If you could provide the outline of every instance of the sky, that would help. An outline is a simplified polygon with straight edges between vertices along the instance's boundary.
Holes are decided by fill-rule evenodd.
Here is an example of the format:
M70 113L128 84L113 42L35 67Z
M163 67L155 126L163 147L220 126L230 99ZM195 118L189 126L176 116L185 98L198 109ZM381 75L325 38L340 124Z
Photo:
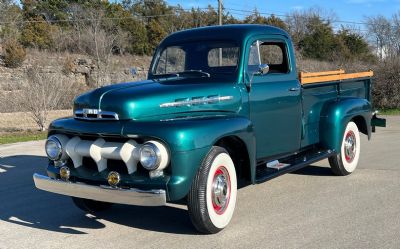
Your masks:
M357 22L365 22L365 18L368 16L373 16L382 15L386 17L390 17L395 13L400 10L400 0L319 0L266 0L223 0L223 4L225 8L230 9L242 10L240 13L239 11L227 10L237 18L243 17L243 14L246 14L243 10L247 11L251 11L257 8L259 12L272 13L279 15L284 15L296 10L304 10L317 7L327 12L333 12L336 14L336 18L344 21ZM218 5L218 0L211 1L201 0L187 0L183 1L175 0L167 0L168 4L175 5L179 4L185 8L198 7L206 7L209 3L216 8Z

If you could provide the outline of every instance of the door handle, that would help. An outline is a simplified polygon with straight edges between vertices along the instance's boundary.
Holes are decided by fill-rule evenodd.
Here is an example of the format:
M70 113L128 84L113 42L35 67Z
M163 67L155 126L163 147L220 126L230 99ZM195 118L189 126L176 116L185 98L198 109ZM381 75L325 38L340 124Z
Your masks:
M287 90L292 91L298 91L301 89L298 87L293 87L295 88L290 88Z

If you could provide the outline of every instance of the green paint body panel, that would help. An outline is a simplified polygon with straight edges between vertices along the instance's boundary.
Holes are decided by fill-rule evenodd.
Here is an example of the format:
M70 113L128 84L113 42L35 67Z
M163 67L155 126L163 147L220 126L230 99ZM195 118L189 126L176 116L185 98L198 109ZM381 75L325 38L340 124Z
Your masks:
M241 140L245 146L249 157L250 182L255 182L257 161L285 154L295 153L308 146L319 146L326 149L339 151L345 125L354 118L365 120L368 136L371 132L370 79L357 79L353 81L331 82L301 86L297 76L294 52L291 41L287 33L277 28L260 25L227 25L219 27L207 27L177 32L164 39L156 51L149 72L148 80L112 85L100 88L77 97L74 102L74 110L87 108L116 112L120 119L116 121L93 121L70 118L56 120L50 125L49 135L60 133L75 136L123 140L136 139L143 141L150 139L160 140L167 145L171 160L163 178L155 180L140 172L122 177L123 181L130 186L146 189L155 188L167 189L168 201L180 200L186 196L190 188L194 176L211 147L222 138L230 136ZM176 44L195 41L200 43L205 40L228 40L234 42L240 49L239 60L236 72L223 78L177 77L158 79L152 75L155 61L164 47ZM278 40L286 44L289 64L289 72L285 74L270 74L254 77L250 88L250 77L246 71L250 45L257 40ZM162 107L162 104L186 100L227 96L230 98L220 101L175 107ZM106 182L105 172L95 173L72 171L76 176L92 181ZM57 175L57 169L50 164L48 168L49 175Z
M346 124L350 121L356 117L362 117L366 124L367 128L367 134L369 138L371 134L371 128L370 121L372 117L371 106L369 102L364 99L348 97L344 97L334 101L327 103L321 111L320 130L320 143L324 148L333 150L340 151L341 142L342 140Z

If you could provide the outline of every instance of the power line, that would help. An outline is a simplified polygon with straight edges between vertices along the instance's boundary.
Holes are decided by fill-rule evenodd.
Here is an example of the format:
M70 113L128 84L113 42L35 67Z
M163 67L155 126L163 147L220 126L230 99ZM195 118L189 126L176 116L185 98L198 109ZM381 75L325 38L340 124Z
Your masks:
M346 27L346 29L354 31L366 33L369 32L368 30L355 28ZM239 12L233 11L232 14L237 15L244 16L246 17L250 15ZM312 22L311 24L307 24L309 25L313 25ZM316 23L315 25L317 25ZM335 28L334 26L333 28Z
M0 24L10 24L31 23L41 23L45 22L50 23L70 23L82 21L87 21L108 20L122 20L140 18L153 18L160 17L175 16L179 15L179 11L192 11L192 9L188 9L178 8L174 10L177 12L173 13L166 14L150 15L140 15L132 13L131 12L132 16L126 17L115 17L93 18L85 18L69 19L49 20L50 21L44 20L30 20L8 21L0 21ZM194 10L204 10L209 8L194 8Z
M187 11L189 12L195 10L207 10L210 8L206 7L200 8L200 7L188 9L182 8L179 6L168 6L175 10L175 13L162 14L154 15L140 15L132 13L132 16L126 17L115 17L93 18L87 18L69 19L49 20L51 21L43 20L30 20L8 21L0 21L0 24L9 24L32 23L40 23L44 22L51 23L69 23L85 21L110 20L119 20L134 19L138 18L141 19L145 19L161 17L166 17L179 15L179 11ZM233 15L248 16L251 14L257 13L261 15L265 15L289 18L294 16L289 14L281 14L277 13L260 11L256 10L250 11L252 10L244 10L240 9L230 8L223 7L224 10L232 11ZM358 25L370 25L365 22L360 22L344 20L327 20L321 19L325 21L332 23L340 23ZM367 30L363 30L359 29L359 31L368 32ZM393 26L391 27L398 28ZM145 0L148 1L152 0Z
M258 13L264 15L273 15L279 17L284 17L288 18L293 17L293 15L287 14L280 14L269 12L262 12L253 10L253 11L246 10L242 10L230 8L224 8L227 10L235 11L239 12L248 13L253 13L251 14ZM364 22L360 22L341 20L325 20L323 21L328 21L334 23L343 23L359 25L367 25L369 24Z

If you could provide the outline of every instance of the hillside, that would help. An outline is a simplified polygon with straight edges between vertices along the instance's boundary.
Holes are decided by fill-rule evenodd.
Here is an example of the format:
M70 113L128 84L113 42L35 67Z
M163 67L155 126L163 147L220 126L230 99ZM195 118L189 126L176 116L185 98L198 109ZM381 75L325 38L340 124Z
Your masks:
M58 53L36 50L28 50L27 57L20 67L16 68L10 68L6 67L0 62L0 113L19 111L25 111L22 106L12 104L16 94L28 83L30 70L35 70L40 73L63 81L65 85L74 85L73 95L79 94L79 93L98 86L121 82L133 81L146 78L148 67L152 58L148 56L135 56L131 55L121 56L111 56L109 65L105 68L99 69L89 56L79 54L63 53ZM73 96L59 105L58 109L70 108L71 103ZM136 69L137 75L132 75L132 69Z

